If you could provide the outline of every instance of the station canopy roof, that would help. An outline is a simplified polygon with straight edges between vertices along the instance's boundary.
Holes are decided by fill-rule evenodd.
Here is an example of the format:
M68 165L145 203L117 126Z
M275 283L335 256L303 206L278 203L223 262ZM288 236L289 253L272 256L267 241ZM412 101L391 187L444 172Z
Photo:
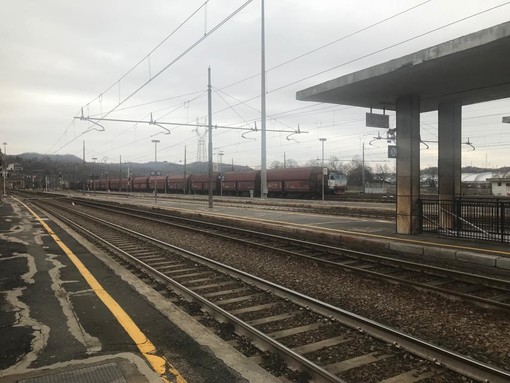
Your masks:
M506 22L387 62L340 77L297 92L296 99L304 101L312 101L381 109L395 110L395 102L397 98L410 95L419 95L421 100L421 112L436 110L440 102L453 99L461 100L462 105L466 105L510 97L510 22Z

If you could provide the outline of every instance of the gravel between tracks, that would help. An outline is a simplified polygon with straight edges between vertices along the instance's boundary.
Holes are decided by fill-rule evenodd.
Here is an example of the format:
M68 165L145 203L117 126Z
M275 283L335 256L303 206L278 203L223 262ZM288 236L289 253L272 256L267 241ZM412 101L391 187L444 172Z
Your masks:
M350 272L323 266L309 260L303 260L273 252L252 248L248 246L210 237L186 230L155 224L150 225L123 217L122 225L224 263L342 308L440 345L504 369L510 370L510 323L508 313L499 311L480 308L467 303L452 300L418 291L408 286L402 286L370 278ZM110 221L116 216L111 213L100 213L94 210L94 214Z

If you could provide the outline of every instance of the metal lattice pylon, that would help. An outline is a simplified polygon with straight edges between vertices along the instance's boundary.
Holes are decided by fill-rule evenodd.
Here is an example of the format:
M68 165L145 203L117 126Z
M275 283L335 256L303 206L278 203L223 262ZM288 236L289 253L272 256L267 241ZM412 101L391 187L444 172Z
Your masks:
M205 138L207 134L207 129L206 129L202 132L199 131L199 127L197 126L198 127L194 130L196 133L198 138L197 147L197 156L196 161L200 163L208 162L207 161L207 154L205 142ZM198 122L197 120L197 124L198 126Z

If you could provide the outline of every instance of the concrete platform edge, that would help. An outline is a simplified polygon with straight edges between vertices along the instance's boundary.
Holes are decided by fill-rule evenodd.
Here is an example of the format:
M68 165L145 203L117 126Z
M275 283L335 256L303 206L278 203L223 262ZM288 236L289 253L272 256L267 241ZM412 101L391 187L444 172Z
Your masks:
M151 287L139 279L126 269L119 267L119 265L95 246L75 232L59 220L55 219L55 222L64 229L83 246L97 257L123 280L135 288L140 294L145 296L151 303L156 308L183 331L193 338L201 345L210 349L213 354L233 370L238 372L240 376L252 382L282 383L279 379L270 374L259 366L251 361L233 347L222 340L189 315L167 300L161 298L161 295Z
M216 222L234 222L246 228L251 228L267 232L270 226L272 232L289 234L309 234L316 239L322 239L347 246L351 246L357 249L362 249L368 245L398 252L418 256L422 256L439 261L448 261L464 266L470 264L510 271L510 258L503 256L491 254L481 249L477 251L473 249L465 250L459 245L440 246L421 243L420 239L406 239L378 236L371 236L364 233L347 232L333 229L319 229L306 226L301 226L290 223L234 217L211 213L183 211L177 208L157 208L163 210L171 210L188 217L199 217L203 219L212 219ZM508 254L510 256L510 248Z

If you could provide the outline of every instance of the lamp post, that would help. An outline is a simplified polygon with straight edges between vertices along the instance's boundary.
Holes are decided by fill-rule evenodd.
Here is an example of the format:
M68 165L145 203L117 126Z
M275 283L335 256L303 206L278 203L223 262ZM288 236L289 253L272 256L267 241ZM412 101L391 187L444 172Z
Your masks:
M7 164L6 147L7 143L5 142L3 142L4 150L3 154L4 158L3 165L3 196L6 196L6 184L7 168Z
M219 178L220 186L220 196L222 196L222 182L223 178L222 171L222 158L224 154L223 150L218 152L219 160L219 173L220 180Z
M365 191L365 144L363 141L362 148L362 172L361 174L362 178L362 192L364 195Z
M95 178L96 162L97 158L95 157L94 157L92 159L94 163L93 167L92 176L92 181L93 191L95 194Z
M155 164L157 161L157 144L160 143L160 140L157 140L155 139L150 142L154 143L155 149Z
M324 144L327 139L325 138L319 138L322 144L322 156L321 165L322 189L322 201L324 201L325 194L324 175Z
M265 4L263 0L261 2L261 199L266 199L268 194L267 181L267 161L266 157L267 153L266 135L266 77L265 54Z
M154 191L155 203L157 203L157 180L156 176L157 172L158 171L154 170ZM156 168L157 158L157 144L161 141L155 139L150 142L154 143L155 150L154 155L155 153L155 158L154 163L155 161L155 166Z
M185 144L184 149L184 168L183 187L183 194L185 194L186 190L186 186L187 168L187 148ZM191 187L189 187L188 190L188 194L191 194Z

